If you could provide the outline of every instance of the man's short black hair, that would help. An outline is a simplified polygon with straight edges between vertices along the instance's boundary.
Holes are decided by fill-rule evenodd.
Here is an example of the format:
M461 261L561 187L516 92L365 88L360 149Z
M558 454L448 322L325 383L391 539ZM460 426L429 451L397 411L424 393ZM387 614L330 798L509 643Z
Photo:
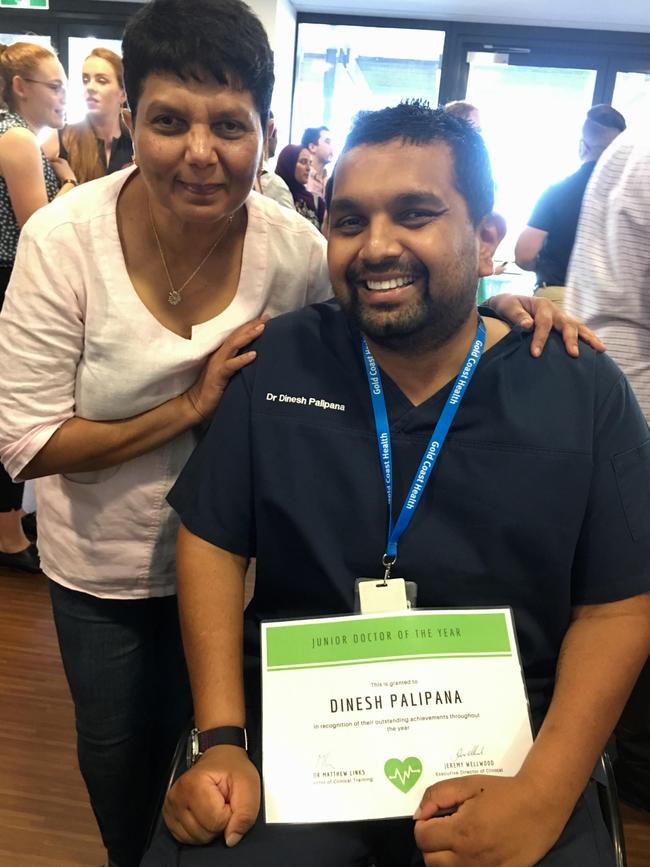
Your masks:
M265 30L259 20L247 5L239 0L173 0L150 0L128 21L123 39L124 82L130 109L134 116L145 79L152 73L172 74L184 80L191 78L201 80L207 72L222 84L251 93L263 126L267 121L274 81L273 57Z
M360 145L379 144L398 139L410 144L428 144L434 141L442 141L450 147L453 157L455 186L465 200L472 223L476 225L492 211L494 203L494 187L489 156L482 137L470 123L440 109L431 109L427 101L413 100L376 111L361 112L356 116L341 155ZM328 210L331 203L327 200Z
M329 131L328 126L322 126L318 127L306 128L301 139L301 146L307 149L309 144L318 145L322 131Z
M587 113L587 119L607 128L615 129L621 132L626 129L626 122L624 116L618 111L608 104L598 104L593 106Z

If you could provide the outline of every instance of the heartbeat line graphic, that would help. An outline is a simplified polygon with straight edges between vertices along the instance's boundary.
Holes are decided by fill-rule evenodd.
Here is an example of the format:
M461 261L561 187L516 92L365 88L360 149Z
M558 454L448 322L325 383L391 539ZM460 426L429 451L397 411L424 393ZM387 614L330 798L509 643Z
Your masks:
M388 779L392 782L399 779L400 784L403 785L410 779L413 774L419 775L421 771L419 768L409 765L403 772L397 767L393 775L388 774Z
M422 764L419 758L414 756L408 756L402 760L394 757L387 760L384 766L384 772L389 782L405 794L410 791L420 778L422 771Z

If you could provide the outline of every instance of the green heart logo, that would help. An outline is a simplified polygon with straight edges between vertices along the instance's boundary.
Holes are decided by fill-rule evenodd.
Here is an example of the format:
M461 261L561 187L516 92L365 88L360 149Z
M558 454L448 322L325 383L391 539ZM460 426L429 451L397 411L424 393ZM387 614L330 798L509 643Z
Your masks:
M385 774L389 781L405 794L416 784L422 773L422 762L416 757L411 756L402 761L396 758L392 758L386 761L384 767Z

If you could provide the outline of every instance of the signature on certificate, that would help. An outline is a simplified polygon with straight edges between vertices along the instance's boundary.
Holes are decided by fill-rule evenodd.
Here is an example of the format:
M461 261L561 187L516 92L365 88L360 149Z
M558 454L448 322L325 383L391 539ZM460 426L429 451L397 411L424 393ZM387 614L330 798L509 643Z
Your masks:
M465 747L459 747L456 753L456 758L475 757L484 755L485 749L484 745L480 744L475 744Z
M331 762L329 752L324 754L318 754L316 762L316 770L334 770L334 766Z

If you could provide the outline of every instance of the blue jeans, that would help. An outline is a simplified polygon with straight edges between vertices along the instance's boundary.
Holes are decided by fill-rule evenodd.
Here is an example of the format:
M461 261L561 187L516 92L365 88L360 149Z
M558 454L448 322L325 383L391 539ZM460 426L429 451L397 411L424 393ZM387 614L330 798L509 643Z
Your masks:
M75 707L79 764L111 863L118 867L138 867L150 827L158 808L176 743L191 713L191 698L181 642L175 597L128 600L100 599L50 582L51 598L63 663Z

